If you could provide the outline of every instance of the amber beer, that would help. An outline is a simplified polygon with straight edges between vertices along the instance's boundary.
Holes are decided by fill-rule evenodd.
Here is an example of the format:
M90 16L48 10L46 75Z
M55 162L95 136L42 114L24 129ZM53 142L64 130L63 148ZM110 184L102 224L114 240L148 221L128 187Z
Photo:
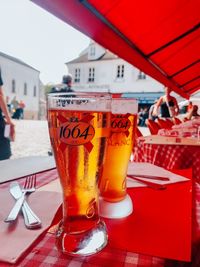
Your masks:
M71 251L72 256L81 248L77 248L77 240L83 239L82 234L96 228L100 222L98 210L98 182L99 176L102 171L102 167L104 156L104 152L106 148L106 138L109 133L110 112L92 111L93 103L87 111L87 100L86 102L75 99L71 103L66 101L66 108L53 108L49 107L48 115L50 138L63 192L63 221L60 227L59 238L57 244L62 251L68 253ZM95 252L101 249L105 244L94 251ZM87 253L79 255L87 255ZM76 107L80 110L75 110ZM93 252L89 252L91 255ZM85 108L86 110L81 110Z
M130 158L131 152L133 148L135 136L136 128L137 116L135 115L137 111L134 112L134 106L137 106L135 102L132 102L133 106L131 110L131 104L129 109L128 101L130 102L131 100L123 100L127 105L121 106L121 101L116 99L115 112L122 108L122 112L128 112L124 114L111 114L111 130L110 137L108 140L108 144L102 176L100 180L100 193L104 200L110 202L116 202L120 201L124 199L126 195L126 177L128 165ZM135 114L128 113L133 111Z

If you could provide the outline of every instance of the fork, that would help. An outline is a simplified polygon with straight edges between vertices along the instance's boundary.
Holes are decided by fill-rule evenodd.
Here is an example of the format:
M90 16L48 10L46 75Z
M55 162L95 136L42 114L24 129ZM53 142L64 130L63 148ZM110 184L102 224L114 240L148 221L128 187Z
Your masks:
M40 228L41 226L41 221L37 216L32 210L29 206L27 202L26 203L25 199L22 205L22 212L24 217L24 221L27 228L31 229ZM34 192L36 189L36 175L34 175L32 176L27 178L25 182L24 187L22 190L23 194Z
M36 189L36 174L33 175L29 176L28 176L25 181L24 186L22 190L24 195L27 193L31 193L35 191Z
M31 193L35 191L36 189L36 175L32 175L27 177L24 184L24 188L22 190L23 192L21 196L16 202L14 206L10 212L8 216L4 221L6 222L15 221L21 209L24 202L26 193Z

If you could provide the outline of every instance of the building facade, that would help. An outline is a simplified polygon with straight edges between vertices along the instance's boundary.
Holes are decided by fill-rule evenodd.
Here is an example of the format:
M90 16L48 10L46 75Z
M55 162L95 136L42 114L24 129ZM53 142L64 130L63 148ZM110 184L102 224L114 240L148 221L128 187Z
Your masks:
M79 57L71 61L66 63L68 70L73 76L73 88L78 91L95 92L101 92L122 93L128 96L137 98L140 105L149 105L153 103L156 99L163 95L163 85L139 70L130 64L94 42L91 41L90 45L81 53Z
M4 90L4 94L7 100L7 103L11 103L11 102L15 97L17 101L23 101L25 105L24 112L24 119L39 119L40 101L40 97L41 85L39 77L40 72L22 61L18 59L5 54L0 52L0 65L1 73L4 84L3 88Z

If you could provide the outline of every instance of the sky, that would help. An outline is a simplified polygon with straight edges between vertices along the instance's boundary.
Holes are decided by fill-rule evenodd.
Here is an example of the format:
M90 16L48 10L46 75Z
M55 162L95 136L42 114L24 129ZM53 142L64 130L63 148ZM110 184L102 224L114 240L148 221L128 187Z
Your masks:
M60 82L63 75L67 73L67 68L64 63L77 57L80 53L83 50L87 47L90 41L89 38L84 35L38 6L28 0L0 0L0 51L11 56L16 57L40 71L40 79L44 84L51 83L56 83Z

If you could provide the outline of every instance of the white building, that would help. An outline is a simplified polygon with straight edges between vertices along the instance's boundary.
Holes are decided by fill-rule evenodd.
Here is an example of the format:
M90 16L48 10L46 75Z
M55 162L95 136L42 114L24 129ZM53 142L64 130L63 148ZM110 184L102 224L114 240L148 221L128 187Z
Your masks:
M4 94L8 101L10 103L15 96L18 101L22 100L25 103L24 116L25 119L39 119L39 109L40 93L41 85L39 77L40 72L29 65L18 59L5 54L0 52L0 63L1 73L4 85L3 84Z
M146 75L130 64L91 40L90 46L81 53L79 57L71 61L66 63L69 71L72 75L74 80L73 88L76 90L96 92L101 91L116 93L125 93L129 95L138 99L140 104L152 104L154 100L163 95L163 85L158 82L152 78Z

